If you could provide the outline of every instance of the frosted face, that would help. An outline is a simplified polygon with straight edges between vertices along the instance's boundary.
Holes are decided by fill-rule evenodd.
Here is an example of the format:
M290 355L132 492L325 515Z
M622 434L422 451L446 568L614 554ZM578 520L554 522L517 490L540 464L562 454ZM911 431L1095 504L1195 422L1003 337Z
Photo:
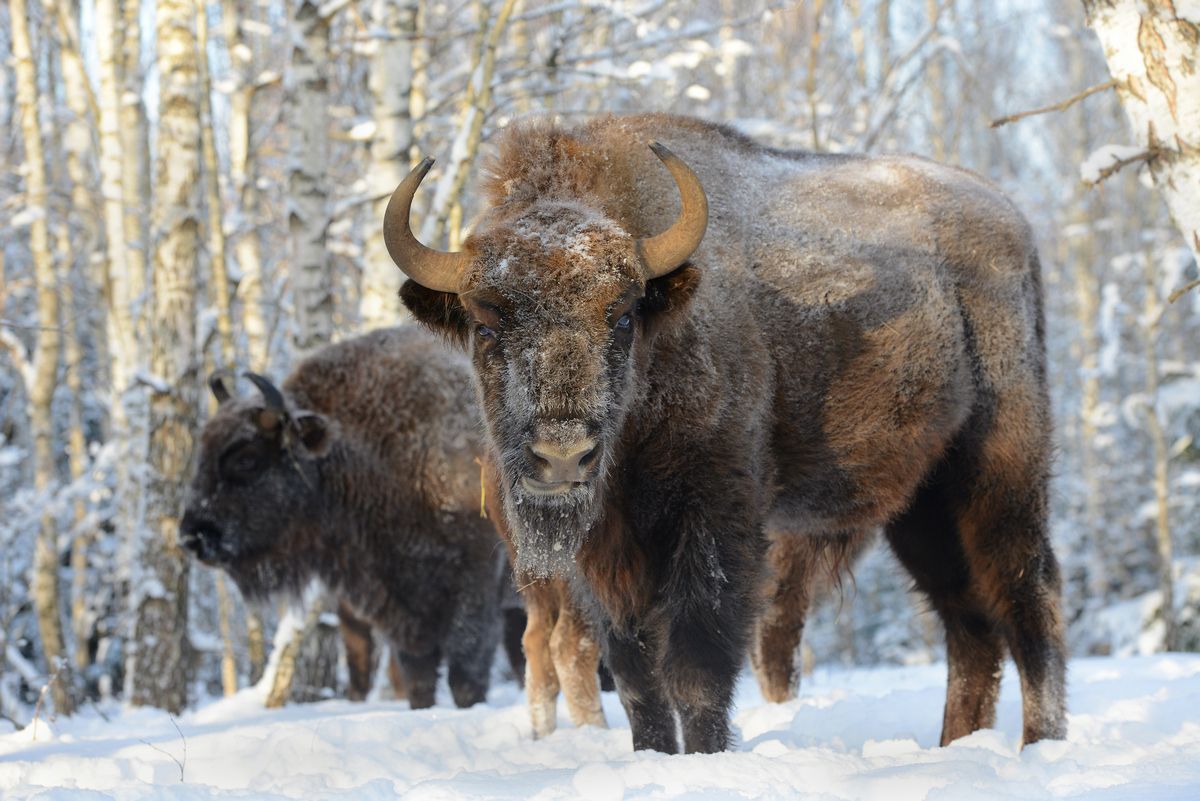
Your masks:
M585 536L600 517L615 446L636 385L634 357L642 331L639 309L643 288L632 238L606 221L571 208L559 208L550 213L544 210L495 235L480 237L475 245L480 255L471 272L469 287L459 297L472 318L470 344L488 432L499 458L506 509L518 555L518 567L534 575L562 574L569 566ZM568 454L566 468L552 454Z
M265 432L255 423L262 406L240 399L224 403L202 432L195 475L189 486L185 511L180 528L180 543L203 563L225 569L248 597L262 597L284 588L285 578L282 565L296 545L297 536L313 521L319 478L310 461L283 446L283 431Z

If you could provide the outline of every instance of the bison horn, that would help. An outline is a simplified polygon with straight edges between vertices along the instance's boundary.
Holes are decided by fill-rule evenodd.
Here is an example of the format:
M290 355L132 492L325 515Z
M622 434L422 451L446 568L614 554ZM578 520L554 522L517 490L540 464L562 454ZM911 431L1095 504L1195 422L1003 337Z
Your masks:
M649 146L671 173L680 191L682 206L680 214L676 221L670 228L655 236L639 240L637 245L644 267L645 276L648 280L668 274L681 265L698 247L704 235L708 219L708 204L704 190L698 178L689 167L666 147L658 142L652 142Z
M247 372L243 375L252 382L259 390L265 402L266 406L259 415L257 420L259 427L265 430L275 430L286 416L286 405L282 394L268 378L252 372Z
M230 399L231 395L224 382L225 371L219 370L212 373L208 382L211 390L219 405L223 404Z
M415 192L433 164L433 159L425 158L399 185L392 194L385 212L383 227L385 244L393 261L410 278L427 289L457 294L459 276L469 260L465 254L438 251L427 247L418 241L410 228L410 209Z

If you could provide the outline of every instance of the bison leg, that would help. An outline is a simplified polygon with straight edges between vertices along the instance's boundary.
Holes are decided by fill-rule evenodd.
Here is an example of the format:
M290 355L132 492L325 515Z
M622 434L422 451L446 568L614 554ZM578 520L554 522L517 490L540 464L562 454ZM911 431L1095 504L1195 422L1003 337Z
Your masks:
M435 702L438 668L440 661L440 654L437 649L427 653L419 654L396 648L396 652L404 675L407 681L407 694L411 709L422 709L432 707Z
M353 701L363 701L370 691L375 661L374 647L370 625L358 618L344 602L339 602L337 612L346 655L349 678L347 697Z
M525 659L522 642L527 623L527 616L524 608L509 608L504 610L504 621L503 644L510 667L518 684L523 686L525 669Z
M973 597L969 567L942 487L935 480L920 491L906 512L888 525L886 534L894 552L915 580L943 621L947 644L948 682L941 741L943 745L993 723L1003 658L1003 642L977 598Z
M634 750L653 750L669 754L680 753L674 712L662 688L650 656L652 646L650 635L646 632L623 634L611 631L607 640L609 666L614 676L619 696L629 718Z
M393 690L394 697L400 699L408 697L407 686L403 671L396 653L393 651L389 656L388 671L389 677Z
M527 623L523 638L526 667L525 685L533 731L535 738L546 737L556 729L556 711L559 683L551 653L550 640L558 615L558 594L548 581L537 580L526 583L521 590L526 606Z
M560 611L550 639L550 650L556 672L560 680L572 721L577 726L590 725L606 728L607 724L601 705L598 681L598 668L600 660L600 646L589 625L563 585L560 591Z
M963 541L976 582L978 596L982 596L1005 638L1020 675L1023 705L1023 744L1045 739L1062 739L1066 737L1065 688L1065 645L1059 601L1061 591L1058 565L1046 535L1042 501L1022 503L1019 489L1001 493L994 490L977 495L959 517Z
M463 593L453 619L446 645L448 668L448 682L457 707L465 708L485 700L490 681L490 672L499 639L501 622L496 593L486 586L479 586Z

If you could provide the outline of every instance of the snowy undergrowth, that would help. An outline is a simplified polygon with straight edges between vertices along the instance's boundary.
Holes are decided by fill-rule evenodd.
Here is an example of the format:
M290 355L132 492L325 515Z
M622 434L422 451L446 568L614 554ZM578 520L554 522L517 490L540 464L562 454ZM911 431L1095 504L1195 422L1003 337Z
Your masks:
M358 704L338 701L266 711L252 691L210 703L177 719L183 738L163 712L114 709L109 722L93 712L56 724L52 733L42 722L35 742L28 729L0 736L0 796L6 799L84 799L88 801L150 799L458 799L778 798L907 800L1040 799L1200 799L1200 656L1174 655L1078 660L1071 665L1070 738L1065 742L1042 743L1019 751L1020 701L1011 665L1006 673L996 730L980 731L946 748L937 748L944 684L944 665L819 672L806 680L801 699L782 705L765 704L748 675L740 683L734 720L739 739L734 752L708 756L669 756L632 752L629 728L614 694L604 694L612 730L564 728L543 741L532 741L522 695L510 684L494 688L486 706L456 711L443 696L438 708L413 713L397 702Z

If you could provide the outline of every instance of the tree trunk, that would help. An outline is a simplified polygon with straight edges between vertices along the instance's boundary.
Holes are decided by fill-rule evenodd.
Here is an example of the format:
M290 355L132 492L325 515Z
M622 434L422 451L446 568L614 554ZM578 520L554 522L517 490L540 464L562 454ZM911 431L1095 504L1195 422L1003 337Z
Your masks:
M197 255L199 241L200 103L194 5L192 0L158 0L156 8L157 56L160 79L160 97L153 227L155 235L150 366L154 384L150 406L150 474L146 489L146 530L138 539L137 560L141 575L135 570L132 591L135 627L128 668L129 700L136 705L155 705L177 714L186 706L190 658L187 634L188 562L178 546L178 517L193 445L192 437L197 421L198 360L194 334Z
M265 282L261 251L261 237L258 224L259 206L256 164L251 138L253 102L259 85L253 74L253 51L243 40L240 23L245 11L246 0L224 0L222 13L225 39L229 54L233 84L230 95L229 142L230 177L241 223L235 233L234 254L240 276L237 293L241 300L242 325L246 340L248 362L253 370L264 371L268 369L268 332L263 311L263 289Z
M367 171L368 191L373 199L367 232L360 299L360 316L362 328L376 328L394 324L406 315L398 296L403 277L390 258L383 238L382 221L390 195L408 171L408 156L413 140L410 100L413 72L412 40L415 34L417 10L413 2L397 3L392 0L374 0L371 29L376 40L367 81L372 100L375 129L370 148L370 164Z
M33 363L33 381L29 389L30 417L34 443L34 487L43 496L50 492L55 482L52 403L58 373L59 351L59 315L57 289L48 236L46 171L37 104L37 79L30 43L26 0L10 0L12 44L26 166L25 185L25 207L33 213L30 228L30 248L33 261L39 325ZM69 671L62 675L59 670L65 666L65 650L59 610L57 526L47 504L35 550L31 594L36 609L39 633L51 683L51 694L58 714L69 714L75 709Z
M101 239L93 197L95 148L90 121L98 118L98 112L80 53L77 28L78 2L56 0L46 11L55 15L59 37L58 45L66 104L71 113L63 138L67 174L70 181L71 212L69 218L70 232L64 234L60 248L63 254L59 286L66 324L64 350L66 382L71 394L71 415L68 454L72 482L79 482L87 469L89 461L83 427L84 371L82 343L84 332L75 309L70 242L77 242L80 278L96 289L103 286L103 259L93 258L100 250ZM74 667L82 673L90 664L86 587L89 547L95 532L83 528L87 510L84 494L77 492L73 505L75 529L71 546L71 628L74 641ZM102 329L90 332L99 349L102 363L106 349Z
M493 79L497 49L517 0L503 0L496 18L483 37L478 55L478 64L472 72L468 85L464 111L444 174L439 182L425 223L421 230L422 241L434 248L447 231L452 209L459 202L469 169L481 141L484 121L491 104Z
M294 344L301 354L331 342L333 324L332 286L325 243L329 219L327 178L328 122L326 114L329 104L327 87L329 24L316 2L301 0L294 8L291 62L288 83L288 114L291 139L287 207L295 322Z
M1144 287L1145 298L1143 314L1144 325L1144 355L1146 375L1145 391L1146 399L1147 431L1150 437L1153 451L1155 510L1155 545L1158 557L1160 593L1162 597L1161 614L1164 627L1164 649L1171 650L1175 647L1177 626L1174 598L1173 572L1173 545L1170 527L1169 510L1169 456L1165 433L1158 411L1159 365L1157 347L1163 310L1156 267L1157 262L1150 248L1143 256L1145 282Z
M1165 199L1171 215L1196 260L1200 263L1200 68L1200 5L1164 0L1084 0L1088 23L1101 41L1106 59L1137 143L1150 154L1148 165L1155 184Z

